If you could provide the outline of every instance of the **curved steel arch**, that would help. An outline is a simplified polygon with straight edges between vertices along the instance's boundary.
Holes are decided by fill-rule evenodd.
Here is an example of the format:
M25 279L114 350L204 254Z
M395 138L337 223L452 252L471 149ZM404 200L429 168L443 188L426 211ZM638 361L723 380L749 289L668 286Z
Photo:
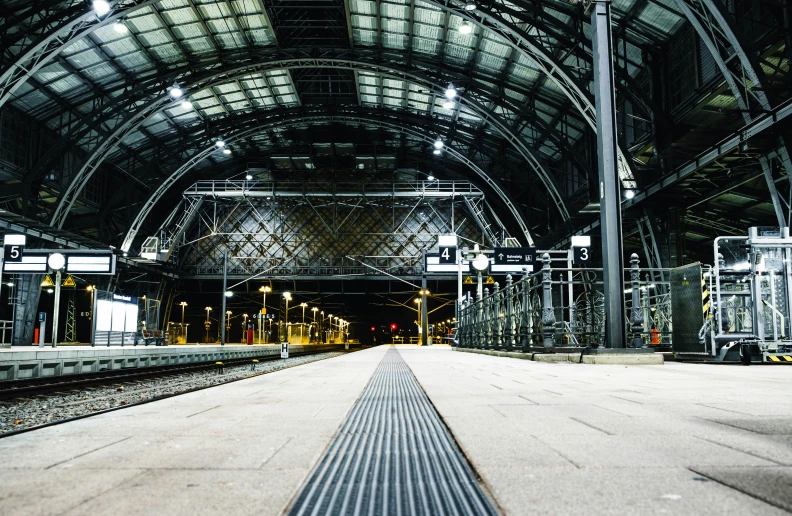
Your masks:
M394 122L384 121L376 117L368 115L351 115L319 114L313 115L299 114L295 117L242 130L227 137L228 143L232 144L241 139L275 128L292 126L314 121L353 123L364 123L409 134L427 143L435 141L423 132ZM135 238L143 223L155 205L169 188L194 167L198 163L208 157L218 149L211 143L204 149L196 152L167 178L163 181L143 206L132 223L121 245L123 251L129 251ZM459 161L466 165L484 180L489 187L493 189L503 203L507 206L530 246L534 244L527 226L518 210L497 182L493 179L475 163L449 146L445 150Z
M434 95L442 95L446 85L411 71L401 70L391 66L349 59L327 58L292 58L288 59L241 65L206 77L203 84L196 82L182 85L189 91L200 91L228 81L239 75L245 75L270 69L315 68L347 68L372 72L421 85L433 91ZM62 227L74 202L95 171L105 160L113 149L124 139L135 131L151 116L173 106L173 99L161 97L157 100L145 106L123 124L118 124L111 133L90 155L62 195L52 215L50 223L55 226ZM458 102L468 105L473 113L492 126L506 140L512 145L540 178L554 201L563 220L569 220L570 216L552 176L545 169L522 138L496 116L492 115L476 100L463 95Z
M425 0L426 3L440 10L448 12L466 20L485 30L489 30L499 35L516 50L534 61L549 78L554 81L569 99L573 106L580 111L592 130L596 132L595 110L591 99L568 72L566 66L534 41L534 37L529 35L510 22L499 16L483 11L464 11L464 2L454 1ZM81 37L118 18L152 3L156 3L160 0L149 0L123 10L117 10L81 33ZM634 187L634 182L630 165L619 145L617 166L619 175L626 187ZM63 46L46 55L49 59L61 51ZM5 101L0 97L0 106Z

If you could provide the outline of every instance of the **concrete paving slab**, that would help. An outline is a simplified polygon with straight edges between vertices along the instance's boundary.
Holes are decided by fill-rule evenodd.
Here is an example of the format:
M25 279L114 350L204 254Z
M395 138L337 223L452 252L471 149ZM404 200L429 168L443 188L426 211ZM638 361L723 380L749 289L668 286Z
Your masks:
M779 471L771 485L786 481L786 474L777 468L792 457L792 447L784 430L786 412L767 414L755 409L753 418L728 411L730 407L744 410L753 400L792 399L792 387L784 370L765 367L739 368L705 364L666 363L662 366L599 365L595 368L566 363L550 364L465 353L454 353L416 348L399 350L495 499L506 514L783 514L783 510L757 499L757 495L728 487L690 470L697 468L719 471L756 471L756 478ZM737 420L737 427L721 424L728 419ZM513 403L515 396L532 403Z
M4 509L20 507L19 514L281 514L330 442L388 348L381 347L308 364L225 385L11 437L0 439L0 502ZM52 497L40 495L40 488L51 486ZM25 488L15 479L28 479Z
M696 467L697 472L725 485L782 509L792 512L792 468L788 467L756 468L734 468Z

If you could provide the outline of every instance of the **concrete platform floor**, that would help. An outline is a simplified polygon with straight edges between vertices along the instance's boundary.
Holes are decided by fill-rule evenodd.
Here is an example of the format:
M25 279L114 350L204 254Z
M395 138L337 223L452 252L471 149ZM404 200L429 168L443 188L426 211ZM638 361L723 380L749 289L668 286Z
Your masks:
M454 352L445 347L397 347L505 514L783 514L792 509L792 369L784 366L735 366L668 363L662 366L621 366L542 363ZM383 346L194 393L0 440L0 507L7 514L282 514L332 439L388 347Z

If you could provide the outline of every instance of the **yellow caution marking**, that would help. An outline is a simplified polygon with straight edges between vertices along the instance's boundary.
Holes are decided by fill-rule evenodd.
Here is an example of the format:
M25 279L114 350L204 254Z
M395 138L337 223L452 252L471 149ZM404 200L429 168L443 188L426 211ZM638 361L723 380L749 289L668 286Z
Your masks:
M494 284L495 282L493 277L492 276L488 276L485 282L485 283L489 285L490 284Z
M76 287L76 283L74 279L71 275L68 275L61 285L63 287L69 288L73 288Z
M778 363L792 363L792 356L768 356L767 358L769 362L770 361Z
M471 285L474 283L472 278L471 276L467 276L462 283L467 285Z
M40 285L42 287L54 287L55 285L50 275L46 275L44 279L42 281Z

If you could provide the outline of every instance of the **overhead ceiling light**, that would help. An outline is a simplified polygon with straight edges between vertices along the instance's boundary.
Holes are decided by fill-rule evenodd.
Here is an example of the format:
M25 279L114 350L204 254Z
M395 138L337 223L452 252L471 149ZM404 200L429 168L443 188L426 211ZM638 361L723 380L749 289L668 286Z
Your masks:
M251 174L247 174L245 178L249 181L253 179L253 176Z
M183 91L177 83L174 83L169 89L169 94L174 98L178 98L182 96L183 95Z
M113 24L113 29L114 29L116 33L122 34L126 34L129 30L127 26L122 22L118 21Z
M225 297L231 297L233 296L233 292L231 291L226 291L225 293Z
M225 146L225 143L223 139L222 138L218 138L215 142L215 145L219 148L221 148Z
M110 11L111 7L109 3L105 0L94 0L92 3L93 8L97 16L101 17L105 15Z
M429 182L430 181L434 181L435 179L435 177L434 176L430 174L427 178Z
M433 144L433 145L435 148L436 149L442 149L444 145L444 141L443 143L442 139L438 138Z
M181 103L181 107L184 109L188 110L192 109L193 105L192 104L189 100L185 100Z
M453 109L455 105L454 101L448 100L443 103L443 108L449 110Z
M232 152L233 151L229 148L224 148L222 152L226 155L230 155Z
M467 0L466 5L465 3L464 9L467 11L472 11L476 10L477 6L473 0Z
M457 91L454 87L453 84L449 84L448 88L445 91L445 95L447 99L452 100L457 96Z
M438 155L442 154L440 149L434 149L433 152L433 154Z
M629 189L625 191L625 196L627 199L631 199L634 198L635 194L636 193L632 190L629 190Z
M464 21L459 25L458 30L460 33L465 35L470 34L473 32L473 25L466 21Z

